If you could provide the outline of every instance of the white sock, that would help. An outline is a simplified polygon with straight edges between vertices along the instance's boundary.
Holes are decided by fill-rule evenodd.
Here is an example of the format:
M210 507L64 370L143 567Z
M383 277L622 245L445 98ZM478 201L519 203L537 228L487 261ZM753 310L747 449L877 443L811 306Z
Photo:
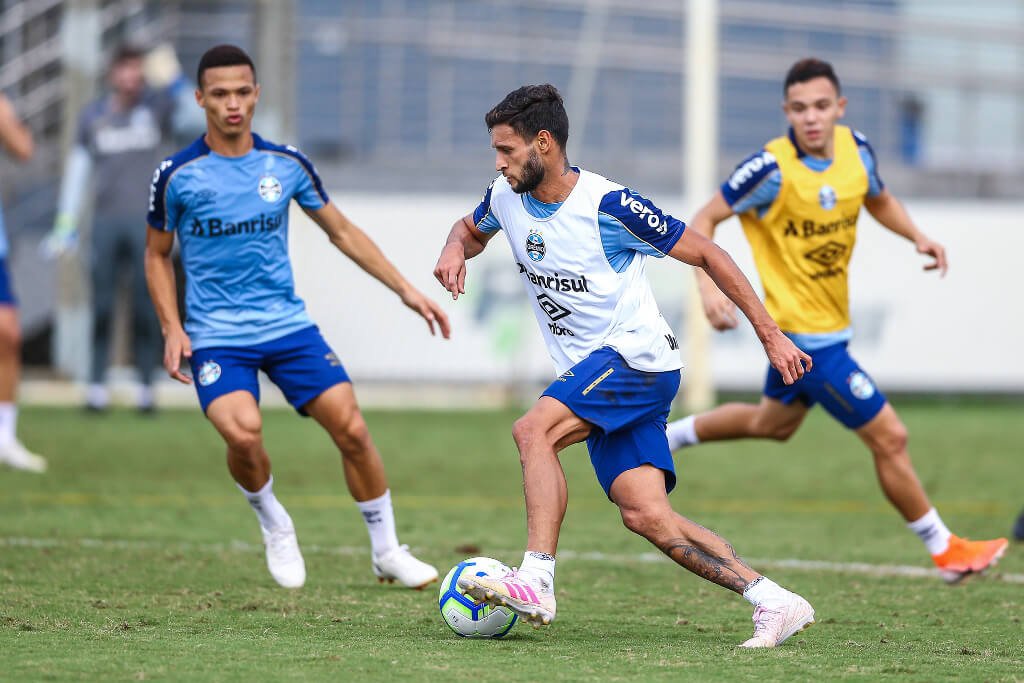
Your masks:
M16 440L17 406L13 403L9 402L0 402L0 445L6 445L12 443Z
M760 606L771 609L790 600L791 593L766 577L761 576L747 586L742 595L749 602L756 607Z
M370 537L372 550L375 555L380 556L395 548L399 545L396 533L394 515L389 489L380 497L366 501L357 501L357 505L363 516Z
M923 541L931 555L937 555L946 551L949 545L949 540L952 534L941 519L934 506L921 518L906 525Z
M148 409L153 407L154 403L154 392L151 386L143 384L138 387L137 402L137 408L142 409Z
M521 574L525 574L529 578L539 580L544 588L553 591L554 587L555 557L549 554L540 552L527 550L524 554L524 558L518 571Z
M258 492L251 492L239 485L238 486L255 512L261 525L265 530L270 531L280 528L293 527L292 520L283 506L276 498L272 490L273 480L272 475L267 483Z
M101 383L92 383L87 386L86 395L86 400L89 405L98 408L106 408L109 403L109 394L105 385Z
M670 448L673 451L685 446L698 444L699 440L696 434L695 427L695 415L691 415L668 424L666 430Z

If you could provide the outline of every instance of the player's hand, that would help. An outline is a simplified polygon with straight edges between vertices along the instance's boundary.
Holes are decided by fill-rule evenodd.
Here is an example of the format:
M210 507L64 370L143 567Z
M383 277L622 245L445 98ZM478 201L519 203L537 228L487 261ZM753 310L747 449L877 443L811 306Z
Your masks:
M446 314L437 303L425 296L417 290L410 288L409 292L402 296L402 302L425 319L432 335L436 335L435 328L435 323L444 339L450 339L450 324Z
M773 333L769 334L767 338L762 341L765 351L770 363L781 375L785 384L790 385L797 381L807 372L811 371L813 362L810 356L795 346L792 341L783 334L780 330L776 329Z
M65 254L73 252L77 249L78 239L78 233L72 217L67 214L59 214L51 231L43 240L39 246L40 251L45 259L54 260Z
M934 261L924 266L924 270L928 271L935 270L939 270L941 277L944 277L948 268L945 249L942 245L925 237L921 237L915 244L917 252L924 255L932 257Z
M446 290L452 294L453 300L457 300L459 295L465 293L466 261L464 248L461 244L451 243L445 245L434 270L434 276Z
M736 313L736 305L714 285L701 288L700 293L705 315L714 330L723 331L736 328L738 324L738 319Z
M171 378L184 384L191 384L192 380L189 376L184 374L181 369L183 358L188 359L192 357L192 349L190 339L183 329L179 328L168 333L165 339L164 366Z

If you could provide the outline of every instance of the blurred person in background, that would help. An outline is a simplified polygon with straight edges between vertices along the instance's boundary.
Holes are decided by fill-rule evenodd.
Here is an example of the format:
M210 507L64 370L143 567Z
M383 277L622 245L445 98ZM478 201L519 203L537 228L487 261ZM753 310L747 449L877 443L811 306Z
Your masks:
M1022 511L1019 516L1014 527L1013 533L1016 540L1024 541L1024 511Z
M20 376L21 362L21 332L16 299L13 292L7 260L8 246L2 214L0 210L0 463L16 469L44 473L47 464L45 459L28 451L19 441L16 434L17 417L16 394ZM17 116L11 103L4 95L0 94L0 143L6 151L19 161L28 161L35 151L32 133Z
M145 414L155 409L152 387L153 371L159 364L160 337L153 311L149 305L143 268L145 231L138 228L138 216L145 206L150 176L174 138L203 131L203 115L192 99L193 86L183 75L172 47L164 44L147 53L137 46L121 45L112 56L107 76L108 91L84 108L80 113L74 145L66 161L55 226L44 243L44 252L53 257L75 249L78 243L79 226L84 222L87 192L92 194L93 216L90 247L88 251L93 317L93 339L85 407L94 412L105 411L110 401L105 382L112 349L114 309L123 276L130 275L132 356L140 384L136 405Z
M863 134L838 124L847 103L831 64L811 57L794 63L785 79L783 109L791 127L786 135L775 139L741 163L716 194L695 216L690 227L712 239L715 226L733 215L739 216L765 290L765 305L788 336L814 359L814 370L796 384L785 386L779 373L770 367L759 404L730 403L670 423L666 429L672 450L704 442L760 437L785 441L797 431L811 407L818 402L839 422L856 433L872 452L880 487L927 549L943 578L951 584L995 564L1007 547L1007 539L971 541L953 535L933 507L916 474L907 449L908 432L891 404L846 349L852 337L847 288L848 265L855 243L858 216L862 206L883 226L914 244L917 252L934 260L923 269L947 272L946 250L918 229L902 205L882 184L872 148ZM736 328L735 306L705 274L696 273L705 312L715 330Z

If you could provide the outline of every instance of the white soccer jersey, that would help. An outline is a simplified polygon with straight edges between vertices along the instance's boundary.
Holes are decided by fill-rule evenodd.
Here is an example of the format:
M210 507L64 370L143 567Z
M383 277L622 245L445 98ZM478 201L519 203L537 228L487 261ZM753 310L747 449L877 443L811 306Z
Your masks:
M578 181L566 200L559 205L541 205L555 209L543 218L529 212L524 203L540 204L527 195L517 195L502 176L495 179L474 215L474 221L481 231L504 230L552 360L560 375L602 346L616 350L633 369L648 372L678 371L682 364L675 336L660 312L645 275L646 256L663 257L680 238L686 225L662 212L643 196L596 174L581 170Z

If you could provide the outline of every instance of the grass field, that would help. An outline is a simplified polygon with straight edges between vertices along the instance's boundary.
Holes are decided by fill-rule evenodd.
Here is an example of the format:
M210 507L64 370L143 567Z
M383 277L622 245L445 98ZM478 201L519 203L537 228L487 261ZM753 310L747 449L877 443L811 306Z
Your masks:
M0 470L0 680L357 681L372 680L601 681L694 680L1024 680L1024 548L1013 546L995 573L952 588L932 576L878 576L854 564L929 567L922 547L880 496L868 456L857 440L816 411L789 445L752 442L702 446L677 459L681 483L671 497L677 509L725 535L756 568L808 597L818 610L818 625L774 651L741 651L733 647L751 633L748 603L651 554L653 548L625 530L595 481L583 448L562 454L571 491L560 551L558 622L541 632L520 624L505 641L468 641L454 637L438 616L435 590L416 592L378 584L371 573L367 537L326 437L311 423L283 410L266 413L266 440L275 465L276 492L295 520L310 574L305 588L294 592L276 588L265 569L256 520L226 473L219 438L197 411L169 411L152 420L121 411L99 418L64 409L27 408L22 412L21 434L30 447L50 457L51 471L45 477ZM515 413L370 413L366 416L388 465L401 538L443 572L467 555L467 543L512 565L519 562L525 537L519 466L509 433ZM954 532L979 538L1006 534L1023 501L1024 404L975 405L897 405L910 428L912 452L925 485ZM832 563L816 568L787 564L788 559Z

